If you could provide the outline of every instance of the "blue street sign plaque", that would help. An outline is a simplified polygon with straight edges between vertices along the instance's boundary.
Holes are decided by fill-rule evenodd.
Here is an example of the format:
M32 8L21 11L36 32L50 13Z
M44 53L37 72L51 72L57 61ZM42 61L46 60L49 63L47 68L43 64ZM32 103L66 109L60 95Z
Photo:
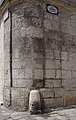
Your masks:
M58 15L58 7L57 7L53 5L47 4L46 7L47 12L52 13L50 14Z

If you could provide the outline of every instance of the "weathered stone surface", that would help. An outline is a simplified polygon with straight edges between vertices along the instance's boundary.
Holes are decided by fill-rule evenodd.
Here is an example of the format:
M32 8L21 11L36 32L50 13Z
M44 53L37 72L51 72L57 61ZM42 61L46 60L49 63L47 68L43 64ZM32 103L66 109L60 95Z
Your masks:
M45 37L45 49L51 50L55 50L56 48L55 40L48 37Z
M36 58L35 61L35 68L39 68L43 69L43 59L40 59Z
M46 109L50 108L59 107L63 106L64 102L63 104L63 98L53 98L49 99L44 99L44 104L45 108L48 108Z
M72 78L71 74L72 75L71 71L62 70L62 79L71 79Z
M61 70L57 70L56 69L55 74L56 79L62 78L62 71Z
M45 68L48 69L55 69L55 64L54 60L48 59L46 59L45 62Z
M16 78L24 78L25 77L24 73L24 69L15 69L11 72L13 72L13 76L11 77Z
M33 74L32 69L26 69L26 67L24 72L25 72L24 78L28 78L28 79L32 78Z
M10 105L10 101L12 101L11 103L12 107L16 109L17 110L24 110L29 107L28 106L28 95L30 90L33 89L37 89L41 90L41 91L43 98L42 98L44 102L44 108L60 107L64 105L63 100L65 103L65 105L75 104L76 102L75 90L73 90L76 86L76 54L76 17L74 7L73 9L68 6L63 9L63 4L59 4L53 1L49 2L49 4L52 4L58 7L59 11L58 15L54 15L50 13L48 13L46 9L46 5L47 1L36 1L32 0L34 1L27 1L19 4L13 5L12 14L12 26L10 26L10 15L8 18L4 23L4 41L1 34L1 25L0 28L0 60L0 82L5 76L4 87L4 98L5 104ZM12 39L11 36L10 31L10 27L12 27ZM12 77L12 84L10 87L11 79L10 74ZM66 94L65 92L65 88L66 89L69 88L69 89ZM3 67L4 69L5 72L3 72ZM0 87L3 83L1 82ZM10 48L11 46L12 44L12 48ZM4 54L3 52L4 49ZM11 69L11 74L10 72Z
M10 106L10 96L11 92L10 88L6 87L4 87L4 105L8 107Z
M43 39L35 37L33 40L33 44L34 50L44 49L43 48Z
M30 36L31 37L36 37L43 38L43 30L42 29L37 27L29 26L27 29L26 27L25 34Z
M13 61L12 65L13 69L20 68L20 69L25 68L27 69L32 68L32 60L30 59L13 59L12 63Z
M33 84L33 83L32 79L21 79L17 78L19 79L13 79L13 87L26 88L31 88ZM8 82L7 79L6 81ZM6 85L6 84L5 83L5 85Z
M53 88L54 87L53 80L49 79L48 79L46 80L45 81L45 88Z
M5 78L4 81L4 86L6 87L10 87L10 81L11 83L10 78Z
M61 55L61 59L67 61L68 59L68 53L67 52L63 52L62 50Z
M55 69L61 69L61 64L60 60L55 60Z
M42 19L40 18L32 18L31 20L31 24L37 27L42 27Z
M24 14L24 10L22 9L22 5L20 3L17 7L17 4L14 8L13 6L12 15L13 19L15 19L19 17L22 17Z
M50 29L52 29L52 25L50 21L51 20L45 19L44 24L45 28Z
M64 89L62 88L55 88L55 97L63 97L64 95Z
M6 79L10 79L10 69L5 69L4 71L4 75Z
M45 19L44 22L44 27L47 29L55 30L59 31L59 23L58 22L53 20L53 21L50 22L50 19Z
M54 82L54 87L61 87L62 85L62 80L56 80L52 81Z
M41 69L36 69L34 75L34 79L43 79L43 70Z
M55 78L55 70L50 70L46 69L45 74L45 78Z
M43 50L34 50L34 58L43 58Z
M66 61L62 61L62 69L65 70L72 70L73 69L72 66L73 66L72 62Z
M56 50L54 50L54 55L55 59L61 60L60 59L61 55L60 57L60 51Z
M13 88L12 91L12 108L15 110L26 110L28 107L28 100L29 90L28 89L18 88Z
M36 79L33 80L33 86L32 84L33 88L42 88L43 86L43 80L39 79L34 80Z
M23 18L17 18L13 20L12 23L12 29L14 30L17 29L15 30L20 29L21 25L21 19Z
M66 79L68 80L64 79L66 80L62 80L62 86L66 88L70 88L70 89L74 87L75 89L76 84L76 80L74 79Z
M53 50L47 50L46 48L45 53L45 58L53 59L54 57Z
M75 63L76 59L76 53L69 53L69 61L70 61Z
M51 20L53 20L53 15L46 12L46 9L44 12L44 18L46 18L47 20L47 18Z
M37 17L41 17L42 13L41 15L42 11L41 13L41 6L39 4L37 5L31 7L31 6L25 8L24 10L24 14L25 18L27 16Z
M41 89L41 92L43 99L46 98L53 98L54 96L54 90L52 89Z

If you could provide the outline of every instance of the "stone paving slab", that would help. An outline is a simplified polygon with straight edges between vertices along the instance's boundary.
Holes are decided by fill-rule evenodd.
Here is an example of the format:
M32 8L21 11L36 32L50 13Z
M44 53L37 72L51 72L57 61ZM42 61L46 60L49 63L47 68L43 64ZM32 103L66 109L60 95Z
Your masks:
M3 106L0 106L0 120L76 120L76 108L71 108L65 109L59 110L61 109L57 110L54 110L54 111L42 114L30 115L30 113L28 112L16 112L8 109Z

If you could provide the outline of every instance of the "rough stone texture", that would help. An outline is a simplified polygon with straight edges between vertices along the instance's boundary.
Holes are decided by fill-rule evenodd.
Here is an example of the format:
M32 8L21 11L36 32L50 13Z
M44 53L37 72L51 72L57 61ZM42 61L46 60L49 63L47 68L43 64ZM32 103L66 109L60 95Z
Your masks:
M4 26L3 17L0 21L0 103L3 103L3 93L4 79Z
M10 19L7 19L4 23L4 86L7 87L5 86L10 87Z
M27 109L28 109L28 105L29 101L28 98L29 94L29 90L28 89L20 88L13 88L11 91L11 95L12 105L11 106L13 109L19 111L17 110L22 111L23 111Z
M41 89L42 97L45 98L53 98L54 96L54 90L52 89Z
M59 15L54 15L47 12L46 9L46 2L34 1L31 4L30 2L19 4L13 6L12 15L12 87L11 89L10 82L10 39L9 28L10 24L9 22L9 18L5 21L4 26L4 32L5 30L4 37L5 35L4 42L4 60L5 58L4 67L4 74L5 79L4 90L4 102L6 105L8 101L7 99L9 98L11 102L12 107L13 107L18 110L18 109L22 110L23 109L28 108L28 101L27 103L29 92L26 90L30 91L32 89L38 89L40 90L43 97L42 98L44 102L44 108L60 107L65 105L76 104L76 89L72 91L72 88L76 88L76 35L76 14L71 10L66 7L63 9L62 5L60 4L53 3L53 1L49 2L47 0L47 3L53 4L58 7L59 11ZM11 98L7 97L9 96L8 88L8 86L11 91ZM69 88L69 90L66 89Z
M5 86L3 91L4 93L4 105L7 107L9 107L11 103L10 102L11 95L10 97L11 93L11 92L10 88L6 87Z
M64 105L63 98L52 98L48 99L49 98L45 99L44 100L44 105L46 109L50 108L61 107Z

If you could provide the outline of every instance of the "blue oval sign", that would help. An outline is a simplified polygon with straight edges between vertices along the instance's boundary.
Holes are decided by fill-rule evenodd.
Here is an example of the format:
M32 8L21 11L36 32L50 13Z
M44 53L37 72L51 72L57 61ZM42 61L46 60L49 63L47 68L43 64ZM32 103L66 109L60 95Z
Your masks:
M47 8L47 12L52 13L50 14L58 15L58 7L48 4L47 3L46 10Z

